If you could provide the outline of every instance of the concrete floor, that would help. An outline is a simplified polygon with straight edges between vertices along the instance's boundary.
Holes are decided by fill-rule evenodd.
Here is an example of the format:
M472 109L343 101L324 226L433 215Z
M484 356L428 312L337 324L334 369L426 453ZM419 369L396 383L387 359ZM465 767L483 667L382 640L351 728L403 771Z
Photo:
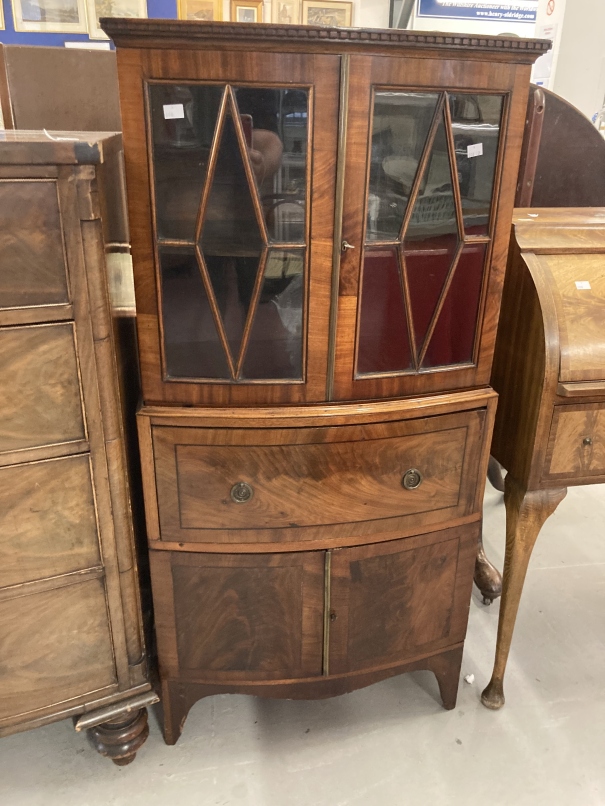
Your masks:
M499 606L484 607L474 593L462 673L476 675L474 684L461 683L457 708L449 713L441 708L433 675L424 672L401 676L340 698L314 702L267 701L249 697L224 695L203 700L192 709L181 740L174 748L166 747L153 717L150 737L132 766L120 769L97 755L67 721L0 740L0 805L5 806L306 806L437 806L455 804L479 806L603 806L605 801L605 485L572 490L542 531L532 560L508 669L505 708L495 714L481 706L478 695L490 677ZM489 487L485 504L485 538L490 557L501 565L504 536L504 509L501 496Z

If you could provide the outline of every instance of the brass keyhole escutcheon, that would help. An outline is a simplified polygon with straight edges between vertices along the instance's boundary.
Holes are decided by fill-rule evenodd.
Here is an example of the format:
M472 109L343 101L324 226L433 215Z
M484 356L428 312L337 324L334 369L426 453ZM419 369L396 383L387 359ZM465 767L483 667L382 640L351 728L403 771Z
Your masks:
M593 442L593 441L591 437L585 437L583 440L583 445L589 447L587 446L592 446Z
M404 474L401 482L403 487L408 490L412 490L418 488L422 482L423 477L419 470L411 468Z
M234 484L231 490L230 494L233 501L240 504L248 502L253 497L254 493L253 488L247 482L239 482Z

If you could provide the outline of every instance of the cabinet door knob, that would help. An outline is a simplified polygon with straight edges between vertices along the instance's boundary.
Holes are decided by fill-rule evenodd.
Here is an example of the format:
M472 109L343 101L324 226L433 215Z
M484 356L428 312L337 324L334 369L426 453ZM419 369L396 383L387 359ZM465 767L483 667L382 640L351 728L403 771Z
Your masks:
M591 437L585 437L583 440L583 445L586 446L591 446L593 443L593 441Z
M237 482L231 489L230 494L233 501L240 504L248 502L253 496L254 492L252 487L247 482Z
M401 482L403 487L408 490L412 490L418 488L422 482L423 478L419 470L411 468L404 474Z
M347 250L351 250L356 248L355 246L350 244L347 240L343 240L341 246L341 250L343 253Z

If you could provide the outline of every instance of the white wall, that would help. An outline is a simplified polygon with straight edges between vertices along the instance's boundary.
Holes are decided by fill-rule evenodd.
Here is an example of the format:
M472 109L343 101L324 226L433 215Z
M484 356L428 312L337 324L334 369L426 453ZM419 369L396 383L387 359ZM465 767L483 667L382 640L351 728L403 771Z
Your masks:
M581 110L590 119L603 105L605 93L605 0L567 0L565 11L554 78L551 88Z
M389 24L389 19L390 5L389 0L355 0L355 14L354 25L357 27L365 27L388 28Z

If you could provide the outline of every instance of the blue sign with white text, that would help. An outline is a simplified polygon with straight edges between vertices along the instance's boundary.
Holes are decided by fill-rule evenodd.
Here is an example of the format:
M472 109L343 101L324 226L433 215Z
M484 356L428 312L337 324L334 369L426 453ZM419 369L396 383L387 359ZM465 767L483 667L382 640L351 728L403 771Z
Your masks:
M530 23L535 23L536 19L538 0L418 0L417 11L417 16L447 19L460 19L480 21L504 21Z

